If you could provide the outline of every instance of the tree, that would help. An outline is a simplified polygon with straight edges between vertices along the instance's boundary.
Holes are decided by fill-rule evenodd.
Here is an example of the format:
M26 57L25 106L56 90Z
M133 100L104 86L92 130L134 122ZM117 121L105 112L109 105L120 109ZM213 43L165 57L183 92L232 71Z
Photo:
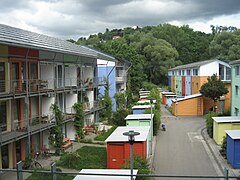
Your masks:
M63 143L63 136L62 129L63 121L63 117L62 113L59 108L57 104L56 103L51 105L51 109L52 109L55 116L55 125L54 127L50 129L49 143L55 148L55 153L56 155L60 155L61 150Z
M214 113L216 110L215 105L216 107L216 103L220 98L220 96L222 96L228 93L228 91L223 82L218 78L216 74L215 74L210 77L207 78L208 82L202 85L200 91L205 97L211 98L214 102Z
M74 123L75 128L76 132L75 136L77 141L81 141L79 140L84 138L83 128L84 124L84 117L83 104L81 103L75 103L73 107L76 113Z

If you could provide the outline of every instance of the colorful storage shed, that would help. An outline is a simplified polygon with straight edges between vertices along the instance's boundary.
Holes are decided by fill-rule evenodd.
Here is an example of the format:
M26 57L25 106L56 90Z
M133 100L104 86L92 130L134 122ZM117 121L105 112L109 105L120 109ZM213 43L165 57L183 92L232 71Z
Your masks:
M240 130L226 130L227 138L226 136L227 144L227 159L230 163L233 168L240 168Z
M202 94L196 94L192 95L186 96L183 98L172 99L172 111L173 115L178 116L202 116L203 114L203 99Z
M78 173L91 174L101 174L99 175L78 175L72 180L113 180L111 179L118 180L129 180L132 178L129 176L108 176L108 174L111 175L115 175L113 174L120 175L130 175L131 173L132 172L128 169L83 169ZM133 175L137 175L138 170L133 169ZM136 176L134 176L133 179L136 179Z
M113 133L104 141L107 142L107 168L112 169L118 169L122 168L125 163L125 161L129 159L130 157L130 145L128 139L128 137L123 135L124 132L128 132L132 130L141 134L137 136L135 136L135 141L133 145L133 153L138 155L145 159L149 157L149 150L150 130L150 126L126 126L122 127L117 127Z
M166 105L166 95L175 95L175 93L171 92L163 92L161 93L162 97L162 104L165 105Z
M141 100L136 103L138 104L142 104L149 103L150 105L150 100ZM153 101L154 105L156 102L155 98Z
M172 105L172 99L176 99L177 95L171 94L167 95L165 95L166 101L166 106L171 107Z
M236 116L230 116L226 117L213 117L213 138L218 145L221 145L223 140L223 137L226 136L225 130L240 130L240 117Z
M132 107L133 113L134 114L144 114L144 113L146 109L150 109L151 108L151 105L136 105ZM155 106L153 105L152 105L153 108Z

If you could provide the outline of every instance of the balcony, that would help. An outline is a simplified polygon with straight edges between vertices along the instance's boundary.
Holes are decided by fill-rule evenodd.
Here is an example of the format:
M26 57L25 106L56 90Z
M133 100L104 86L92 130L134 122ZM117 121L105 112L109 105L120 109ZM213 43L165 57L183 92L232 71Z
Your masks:
M118 76L120 77L116 77L116 83L122 83L126 82L126 76Z
M83 108L85 115L91 113L102 109L105 108L105 105L99 101L94 101L90 102L87 102L83 103Z

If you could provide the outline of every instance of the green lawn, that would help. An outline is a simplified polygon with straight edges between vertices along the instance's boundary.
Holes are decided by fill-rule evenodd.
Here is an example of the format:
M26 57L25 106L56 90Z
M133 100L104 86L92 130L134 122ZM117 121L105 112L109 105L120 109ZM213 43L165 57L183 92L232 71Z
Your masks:
M61 167L71 169L75 169L80 171L82 169L106 169L107 165L106 148L104 147L97 147L89 146L85 146L72 153L70 153L62 155L60 159L57 163L57 167Z
M25 180L43 180L41 179L48 180L52 180L52 175L50 174L44 174L34 173ZM57 180L71 180L76 176L69 175L63 174L65 175L61 174L57 174ZM46 171L51 171L48 169L41 169L39 170Z

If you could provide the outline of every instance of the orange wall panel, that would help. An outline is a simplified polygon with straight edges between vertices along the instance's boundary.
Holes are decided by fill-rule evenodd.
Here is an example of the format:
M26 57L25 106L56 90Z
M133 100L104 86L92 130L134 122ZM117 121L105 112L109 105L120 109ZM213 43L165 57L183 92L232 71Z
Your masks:
M203 115L203 98L201 97L198 97L194 98L188 99L181 101L176 102L179 104L177 104L177 106L175 101L172 105L173 105L172 111L174 116L199 116Z
M225 96L225 101L224 110L226 111L230 111L231 107L231 92L232 94L231 87L231 83L226 83L225 86L228 90L229 91Z

